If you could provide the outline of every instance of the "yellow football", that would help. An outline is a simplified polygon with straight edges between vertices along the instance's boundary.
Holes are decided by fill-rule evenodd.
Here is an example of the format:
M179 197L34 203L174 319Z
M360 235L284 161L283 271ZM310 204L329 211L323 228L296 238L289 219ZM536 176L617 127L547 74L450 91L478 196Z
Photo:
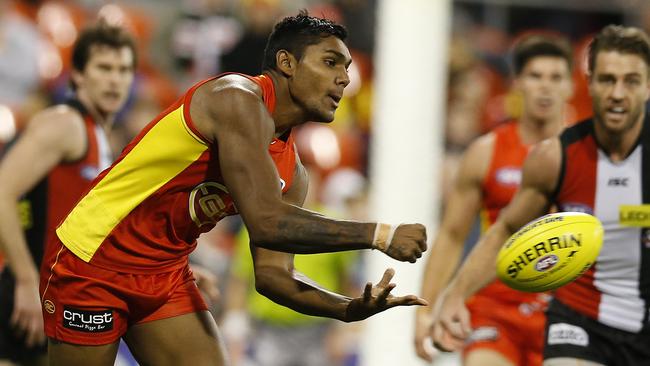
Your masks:
M543 216L523 226L508 239L499 252L497 259L497 272L499 279L509 286L517 290L529 292L540 292L554 289L564 285L574 280L592 266L599 254L603 239L603 226L597 218L589 214L574 212L561 212Z

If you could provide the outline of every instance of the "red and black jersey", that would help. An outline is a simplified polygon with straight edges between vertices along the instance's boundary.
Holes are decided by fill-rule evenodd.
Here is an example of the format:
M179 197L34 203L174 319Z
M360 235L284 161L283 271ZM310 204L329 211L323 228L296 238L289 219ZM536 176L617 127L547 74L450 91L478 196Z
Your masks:
M638 332L648 325L648 306L650 298L650 122L646 117L640 137L628 156L623 161L611 161L607 152L599 146L595 136L593 120L586 120L569 128L561 135L562 155L562 167L555 201L561 211L576 211L592 214L599 218L604 228L604 242L600 253L593 267L575 281L558 289L555 296L558 300L579 312L608 326L631 332Z
M94 121L80 102L76 100L70 100L67 104L81 114L86 132L86 152L81 158L73 162L62 162L55 166L44 179L39 182L19 203L19 207L21 219L30 251L37 265L41 262L44 248L48 235L54 232L57 226L74 206L86 190L90 188L92 181L101 171L109 166L112 159L112 155L108 141L103 128Z

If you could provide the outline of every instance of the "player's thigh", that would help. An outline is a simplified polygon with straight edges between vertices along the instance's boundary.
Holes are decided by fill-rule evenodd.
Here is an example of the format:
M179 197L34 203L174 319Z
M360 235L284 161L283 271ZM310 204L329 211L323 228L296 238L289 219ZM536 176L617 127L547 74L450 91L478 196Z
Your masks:
M586 360L564 357L559 357L555 358L550 358L543 361L543 366L607 366L602 364Z
M216 323L208 311L203 311L137 324L131 327L124 338L135 358L141 365L179 366L183 365L196 366L210 365L221 366L227 365L225 358L226 353Z
M116 358L119 342L105 345L95 346L86 346L76 345L50 340L48 346L48 356L50 366L84 366L88 365L99 366L113 366Z
M516 366L514 363L499 352L495 350L486 348L477 348L472 350L471 350L464 355L463 364L465 366L482 366L486 365L495 366Z

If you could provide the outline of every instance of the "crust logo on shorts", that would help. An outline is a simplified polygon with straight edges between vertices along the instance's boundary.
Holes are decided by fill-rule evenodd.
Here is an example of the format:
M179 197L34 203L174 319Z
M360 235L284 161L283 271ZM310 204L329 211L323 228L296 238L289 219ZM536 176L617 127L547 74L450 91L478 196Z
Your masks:
M43 304L43 306L46 312L50 314L54 314L55 312L55 306L53 302L49 300L45 300Z
M224 185L214 182L203 182L195 187L191 192L189 198L189 206L190 216L195 224L199 227L206 224L215 224L224 217L229 215L236 214L237 211L227 189Z
M589 336L583 328L573 325L565 323L558 323L549 325L548 338L548 345L569 344L586 347L589 343Z
M75 309L65 306L63 313L63 326L66 328L79 331L91 333L96 333L109 331L113 329L113 315L111 310L89 311Z

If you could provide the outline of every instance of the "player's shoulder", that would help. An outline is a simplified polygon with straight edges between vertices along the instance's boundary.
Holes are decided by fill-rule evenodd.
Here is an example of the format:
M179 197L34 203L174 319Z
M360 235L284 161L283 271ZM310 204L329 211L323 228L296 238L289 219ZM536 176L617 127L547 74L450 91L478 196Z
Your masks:
M61 137L70 136L74 136L76 132L84 130L83 116L78 110L68 105L63 104L59 104L47 108L35 114L28 123L27 127L27 131L41 135L47 138L57 139Z
M220 100L232 102L232 99L241 99L254 102L262 102L263 92L261 86L250 78L240 74L228 74L214 79L208 82L199 88L199 91L210 96L218 96Z
M83 121L83 117L77 109L65 104L57 104L49 107L35 114L30 121L30 123L36 123L40 125L45 124L71 124L75 122Z
M265 134L272 135L274 128L263 99L263 92L260 86L250 78L240 74L229 74L211 80L199 86L193 95L190 109L190 113L195 126L209 141L215 141L224 137L223 135L234 131L238 133L249 134L256 130L260 130Z
M487 156L491 156L496 142L497 137L497 133L495 131L491 131L476 138L467 148L465 154L468 157L482 157L483 159Z
M568 145L581 140L590 135L594 134L594 123L593 119L589 118L575 123L565 129L560 136L560 140L563 144Z
M535 160L546 160L550 162L560 159L561 155L561 136L554 136L543 140L533 145L529 154L530 157Z

